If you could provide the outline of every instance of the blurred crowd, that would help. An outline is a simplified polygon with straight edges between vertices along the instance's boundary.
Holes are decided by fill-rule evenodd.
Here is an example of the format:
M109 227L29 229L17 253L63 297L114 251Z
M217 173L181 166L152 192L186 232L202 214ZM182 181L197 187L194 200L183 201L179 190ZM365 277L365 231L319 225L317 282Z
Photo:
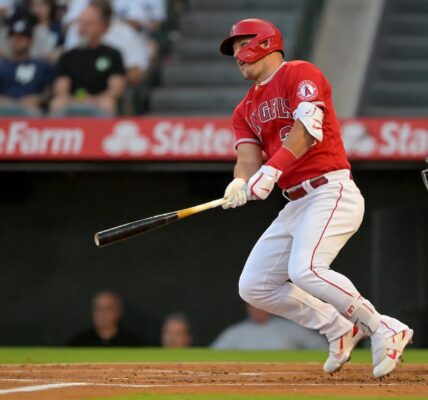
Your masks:
M263 350L298 349L324 349L328 346L326 339L318 333L299 326L293 323L246 304L246 318L220 332L215 340L209 347L216 349ZM126 329L123 325L124 307L121 297L114 291L101 291L95 295L92 301L92 324L85 329L75 333L67 344L71 346L92 347L109 347L122 346L129 347L145 345L135 333ZM161 346L165 348L186 348L192 346L195 341L191 324L189 319L184 312L176 312L168 315L164 318L159 336Z
M62 116L108 116L120 114L135 114L144 111L144 90L156 74L156 68L159 58L167 52L172 25L171 20L181 5L182 1L152 0L0 0L0 116L20 115L37 116L41 115Z

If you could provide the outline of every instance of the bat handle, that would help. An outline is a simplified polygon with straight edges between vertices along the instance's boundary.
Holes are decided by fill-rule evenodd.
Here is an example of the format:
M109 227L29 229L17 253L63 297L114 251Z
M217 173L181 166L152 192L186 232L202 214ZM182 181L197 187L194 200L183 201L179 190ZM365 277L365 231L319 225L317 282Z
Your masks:
M195 206L185 209L178 211L178 215L179 219L185 218L191 215L208 210L209 209L216 208L226 203L226 199L222 198L215 200Z
M209 208L216 208L220 206L221 206L227 202L228 201L224 198L219 198L221 199L214 200L210 202L204 204L210 205Z

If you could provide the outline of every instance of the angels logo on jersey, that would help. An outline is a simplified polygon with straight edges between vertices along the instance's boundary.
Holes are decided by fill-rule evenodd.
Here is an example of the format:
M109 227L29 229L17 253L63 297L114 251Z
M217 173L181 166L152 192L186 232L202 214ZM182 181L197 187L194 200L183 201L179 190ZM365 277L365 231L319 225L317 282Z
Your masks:
M297 97L303 101L311 101L317 98L318 94L318 89L316 85L313 81L309 80L304 80L299 83L297 89Z

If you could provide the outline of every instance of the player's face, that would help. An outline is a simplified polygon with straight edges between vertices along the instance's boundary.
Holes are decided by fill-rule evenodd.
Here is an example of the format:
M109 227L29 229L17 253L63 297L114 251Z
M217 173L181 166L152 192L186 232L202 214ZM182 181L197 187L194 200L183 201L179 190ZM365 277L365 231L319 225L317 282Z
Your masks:
M233 44L234 56L238 66L243 76L247 80L258 80L258 79L262 73L263 69L263 59L259 60L255 62L249 63L244 62L236 58L239 51L241 49L253 39L252 35L247 37L237 38Z

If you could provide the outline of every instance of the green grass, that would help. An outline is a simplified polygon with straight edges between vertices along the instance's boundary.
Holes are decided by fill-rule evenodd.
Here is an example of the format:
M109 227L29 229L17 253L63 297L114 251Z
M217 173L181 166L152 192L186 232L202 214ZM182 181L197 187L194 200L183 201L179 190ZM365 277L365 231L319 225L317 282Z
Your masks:
M48 348L0 347L0 364L39 363L80 363L103 362L229 362L323 362L327 354L325 351L300 350L284 351L223 351L198 348L170 350L154 348L120 348L112 349L76 348ZM407 349L405 355L405 361L411 363L428 363L428 349ZM371 362L370 350L358 349L353 352L352 362Z
M26 348L0 347L0 364L47 363L81 363L104 362L118 362L122 363L133 362L265 362L324 362L326 355L326 351L299 350L295 351L222 351L198 348L174 350L170 350L154 348L138 348L134 349L126 348L97 349L91 348ZM329 399L340 400L351 399L351 395L344 397L292 395L242 394L178 394L142 393L144 394L123 395L99 398L89 398L85 400L241 400L325 400ZM428 349L408 349L405 355L406 363L428 363ZM370 350L358 349L353 352L353 362L371 362ZM367 397L359 396L358 399L377 400L398 400L398 397ZM400 399L422 400L422 397L400 397Z

